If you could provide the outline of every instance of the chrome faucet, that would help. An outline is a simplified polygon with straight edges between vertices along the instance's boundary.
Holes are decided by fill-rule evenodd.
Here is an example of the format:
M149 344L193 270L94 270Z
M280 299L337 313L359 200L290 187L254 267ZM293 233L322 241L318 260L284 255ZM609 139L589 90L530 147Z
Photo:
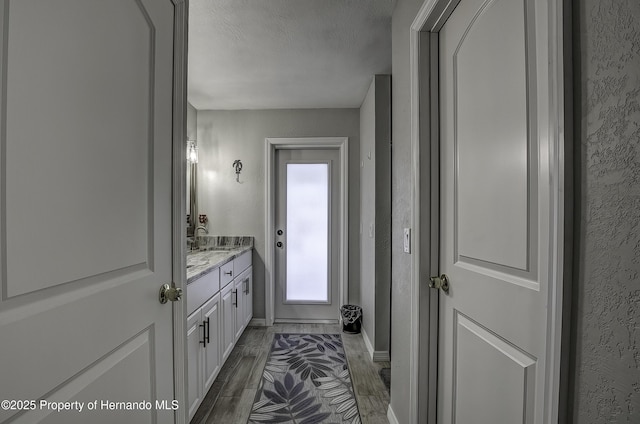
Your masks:
M196 250L196 242L195 237L187 237L187 245L189 252Z
M195 228L193 234L191 246L191 250L198 250L199 248L199 243L197 238L198 230L204 230L205 234L209 233L207 228L202 225Z

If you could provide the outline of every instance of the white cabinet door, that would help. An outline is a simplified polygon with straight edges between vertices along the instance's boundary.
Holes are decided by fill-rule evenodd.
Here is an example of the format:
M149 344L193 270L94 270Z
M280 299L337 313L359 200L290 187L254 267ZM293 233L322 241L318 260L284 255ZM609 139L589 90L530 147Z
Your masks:
M202 365L203 338L203 328L201 318L201 310L197 309L192 315L188 317L187 324L187 339L188 361L188 397L189 419L192 418L201 402L203 396L202 383L203 376Z
M204 327L206 346L203 352L203 368L204 374L203 385L204 383L203 393L206 393L213 383L220 370L222 362L221 357L220 330L221 319L220 296L221 295L217 294L203 305L201 314Z
M251 320L253 315L253 288L252 267L249 267L246 272L246 276L243 278L244 282L243 304L244 306L244 324L246 328Z
M242 334L245 328L244 301L244 278L238 278L233 282L234 288L234 293L235 319L235 329L234 340L237 341Z
M220 294L222 307L222 332L221 336L222 346L222 356L223 362L228 357L234 346L235 340L235 304L234 284L230 283L224 288L222 290Z

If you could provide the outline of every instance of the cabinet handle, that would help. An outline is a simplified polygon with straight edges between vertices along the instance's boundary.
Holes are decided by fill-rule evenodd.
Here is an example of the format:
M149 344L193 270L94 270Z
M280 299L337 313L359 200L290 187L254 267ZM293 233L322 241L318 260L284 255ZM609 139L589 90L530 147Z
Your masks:
M233 294L235 295L235 300L233 304L237 309L237 290L233 290L232 293Z
M203 336L203 340L202 340L199 342L203 344L203 348L206 348L207 340L205 327L206 321L199 325L199 327L203 328L203 333L202 331Z
M245 281L245 294L249 295L250 289L249 279L248 277Z
M234 271L228 271L223 273L226 275L232 276L233 272Z
M206 322L205 320L206 328L206 334L205 339L207 343L210 343L210 318L207 318Z

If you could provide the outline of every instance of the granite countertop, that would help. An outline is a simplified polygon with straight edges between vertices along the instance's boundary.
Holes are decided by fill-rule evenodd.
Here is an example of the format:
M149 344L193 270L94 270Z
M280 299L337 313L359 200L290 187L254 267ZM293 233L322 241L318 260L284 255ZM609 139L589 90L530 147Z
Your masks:
M253 246L238 246L229 248L211 248L187 253L187 267L186 271L188 284L205 275L213 271L246 251L251 250Z

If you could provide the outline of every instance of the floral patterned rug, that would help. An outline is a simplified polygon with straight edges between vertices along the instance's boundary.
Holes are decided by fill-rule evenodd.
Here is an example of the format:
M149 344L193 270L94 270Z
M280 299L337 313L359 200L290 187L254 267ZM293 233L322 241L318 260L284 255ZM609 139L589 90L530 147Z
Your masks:
M360 424L361 422L342 341L340 334L275 334L274 338L248 422L252 424L263 423L293 423L300 424L339 423Z

